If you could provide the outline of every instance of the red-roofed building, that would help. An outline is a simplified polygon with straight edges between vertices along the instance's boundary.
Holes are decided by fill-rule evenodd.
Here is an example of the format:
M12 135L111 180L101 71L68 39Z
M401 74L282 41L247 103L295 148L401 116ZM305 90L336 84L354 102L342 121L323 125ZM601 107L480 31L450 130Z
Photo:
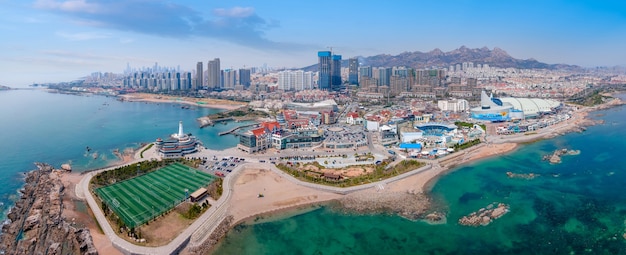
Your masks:
M267 132L271 133L276 132L281 130L280 124L276 121L272 121L274 122L263 122L259 125L264 128L265 128L266 132Z
M359 117L358 113L354 112L351 112L347 114L346 121L347 124L354 125L357 123L357 119L359 119Z
M240 149L249 153L254 153L260 151L265 150L271 147L271 142L272 134L278 132L282 130L278 122L274 121L275 122L262 122L258 128L252 129L243 134L240 135L240 142L237 147Z
M307 119L289 119L291 120L287 120L287 126L289 129L293 129L307 127L309 124L309 120Z

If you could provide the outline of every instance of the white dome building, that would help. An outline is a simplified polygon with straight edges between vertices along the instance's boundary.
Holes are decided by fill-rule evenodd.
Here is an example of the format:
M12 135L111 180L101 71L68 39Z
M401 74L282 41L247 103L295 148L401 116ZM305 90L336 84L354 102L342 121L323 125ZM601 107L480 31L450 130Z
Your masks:
M471 117L478 120L495 121L506 121L514 119L534 118L544 114L551 113L563 105L559 102L551 99L529 98L514 98L510 97L502 98L493 98L493 96L488 96L485 91L482 91L481 96L481 107L471 108Z

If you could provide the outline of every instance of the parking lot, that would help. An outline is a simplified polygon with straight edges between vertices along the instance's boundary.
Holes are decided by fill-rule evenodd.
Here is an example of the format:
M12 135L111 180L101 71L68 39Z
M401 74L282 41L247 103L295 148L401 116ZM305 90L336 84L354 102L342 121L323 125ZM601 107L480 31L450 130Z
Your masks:
M209 173L220 177L224 177L234 169L241 163L245 162L245 158L233 157L225 157L219 158L213 155L213 158L204 158L202 163L199 167L199 169Z

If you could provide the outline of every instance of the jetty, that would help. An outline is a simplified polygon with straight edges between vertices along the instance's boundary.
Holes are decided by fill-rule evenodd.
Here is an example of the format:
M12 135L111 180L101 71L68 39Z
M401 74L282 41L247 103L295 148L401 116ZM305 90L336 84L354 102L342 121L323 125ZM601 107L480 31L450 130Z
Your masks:
M252 124L244 125L232 128L232 129L218 133L220 137L221 136L226 135L231 133L236 135L236 133L235 132L242 128L254 126L258 126L260 124L256 123L254 123Z
M200 124L200 128L203 128L207 126L212 126L215 124L222 122L230 121L234 119L232 117L228 117L215 119L211 119L208 117L202 117L197 119Z

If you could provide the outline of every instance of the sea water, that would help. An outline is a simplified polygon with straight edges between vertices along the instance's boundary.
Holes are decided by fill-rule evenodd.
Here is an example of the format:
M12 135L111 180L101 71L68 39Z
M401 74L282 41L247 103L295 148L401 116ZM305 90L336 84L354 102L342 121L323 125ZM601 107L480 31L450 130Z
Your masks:
M218 109L193 107L184 110L180 104L166 103L120 102L114 97L65 95L49 93L42 90L13 90L0 92L0 199L1 207L0 220L4 219L6 211L18 196L17 190L23 185L23 173L36 168L33 162L47 162L58 168L64 163L71 163L73 170L79 172L114 164L120 160L114 155L114 149L122 152L127 148L137 149L141 144L153 142L159 137L164 138L178 131L178 121L183 121L185 133L191 133L199 138L205 146L211 149L223 149L235 146L239 139L231 135L219 136L218 133L243 124L231 122L225 125L220 124L213 127L200 128L195 118L222 111Z
M552 139L520 146L518 150L508 155L483 160L459 167L437 181L430 193L437 205L436 209L446 214L447 224L431 225L421 221L411 221L397 216L383 215L348 215L327 207L289 218L258 224L236 226L218 246L213 254L626 254L626 157L626 106L590 113L591 118L604 120L604 124L590 127L583 133L572 133ZM486 226L474 227L458 225L458 219L494 202L504 203L510 205L510 212ZM563 148L582 151L579 155L565 155L561 164L552 164L542 160L543 156ZM507 172L522 174L533 173L540 176L533 179L509 178Z

